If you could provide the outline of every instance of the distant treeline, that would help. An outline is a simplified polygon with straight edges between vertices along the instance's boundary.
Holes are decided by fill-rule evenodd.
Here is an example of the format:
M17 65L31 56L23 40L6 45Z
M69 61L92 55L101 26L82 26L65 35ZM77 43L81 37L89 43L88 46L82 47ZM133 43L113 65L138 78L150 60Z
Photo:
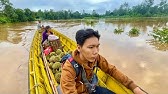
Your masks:
M43 10L39 10L36 12L32 11L29 9L28 8L24 9L17 9L12 6L12 3L9 2L9 0L0 0L0 23L17 22L33 21L38 19L45 20L51 20L70 19L74 19L93 18L104 18L125 17L159 17L168 16L168 4L167 0L160 0L160 3L156 4L154 4L154 0L143 0L145 1L140 4L132 7L131 8L127 2L123 3L118 9L110 9L103 14L99 14L94 10L93 9L92 13L86 13L84 9L81 14L79 11L72 12L74 11L70 10L66 10L58 11L51 10L53 9L42 11ZM111 11L112 10L114 11Z

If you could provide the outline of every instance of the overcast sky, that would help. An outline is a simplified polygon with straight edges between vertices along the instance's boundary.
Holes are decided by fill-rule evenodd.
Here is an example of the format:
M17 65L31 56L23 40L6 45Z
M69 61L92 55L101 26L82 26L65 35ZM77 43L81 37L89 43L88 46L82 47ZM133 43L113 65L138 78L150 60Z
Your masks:
M106 10L114 10L115 8L119 8L121 4L125 3L123 2L128 2L129 6L134 6L143 2L145 0L9 0L13 5L13 7L18 8L19 8L23 9L28 8L34 11L40 10L38 9L45 10L54 9L55 11L64 10L69 10L69 9L73 11L78 11L82 12L82 10L85 10L85 12L91 12L92 10L96 10L96 12L101 13L105 13ZM154 1L159 1L160 3L160 0L156 0Z

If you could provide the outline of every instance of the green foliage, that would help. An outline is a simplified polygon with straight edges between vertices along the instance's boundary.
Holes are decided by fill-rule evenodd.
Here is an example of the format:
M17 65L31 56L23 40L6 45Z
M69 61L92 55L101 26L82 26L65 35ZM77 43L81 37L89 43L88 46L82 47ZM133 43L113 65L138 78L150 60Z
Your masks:
M9 22L9 19L6 17L0 17L0 24Z
M102 17L113 18L122 17L120 18L131 17L154 17L167 16L168 14L168 4L167 0L160 0L160 3L156 5L154 5L154 0L143 0L145 1L140 4L132 7L131 8L127 2L124 2L119 8L112 11L109 11L112 9L110 9L104 13L106 14L101 15L96 12L96 10L93 10L92 13L85 13L85 10L81 11L83 12L81 13L78 11L73 12L72 10L67 10L57 11L51 10L53 9L43 11L41 10L37 11L39 12L34 12L27 8L23 10L21 9L17 9L13 8L11 2L10 4L9 0L0 0L0 15L2 15L7 18L1 18L1 23L12 22L17 22L34 21L35 19L39 19L44 20L42 19L49 20L59 20L76 19L80 19L97 18L95 19ZM94 25L94 23L91 24Z
M153 33L151 34L155 40L160 42L163 43L168 43L168 28L163 28L161 29L155 29Z
M0 11L2 9L3 10L5 6L11 6L13 4L8 1L10 0L0 0Z
M139 36L139 33L140 35L139 29L135 28L132 28L129 32L129 36L134 37Z
M155 17L164 16L168 15L168 4L167 0L160 0L160 4L154 5L154 0L143 0L145 1L140 4L132 7L129 7L128 3L126 2L122 4L119 8L120 9L115 9L114 11L110 12L111 11L106 11L105 15L103 16L107 17L105 16L110 17Z
M12 7L12 4L8 1L10 0L0 0L0 8L3 10L0 10L0 14L2 15L0 18L0 23L15 22L21 22L30 21L34 21L35 20L35 16L34 12L33 12L29 9L23 9L25 10L20 9L16 9Z
M15 9L11 6L7 5L6 7L5 5L4 14L10 21L11 22L18 22L18 15L16 13Z
M24 12L24 10L20 9L16 9L15 12L18 16L18 20L21 22L23 22L28 21L28 20Z
M26 8L25 10L24 8L24 13L26 17L27 21L34 21L35 20L35 16L34 11L33 13L30 9Z
M120 28L116 29L114 31L115 34L122 34L120 33L124 32L124 30Z
M97 19L93 19L88 17L83 19L82 18L82 23L83 21L86 25L90 26L88 25L92 26L96 26L94 25L99 22L98 21Z

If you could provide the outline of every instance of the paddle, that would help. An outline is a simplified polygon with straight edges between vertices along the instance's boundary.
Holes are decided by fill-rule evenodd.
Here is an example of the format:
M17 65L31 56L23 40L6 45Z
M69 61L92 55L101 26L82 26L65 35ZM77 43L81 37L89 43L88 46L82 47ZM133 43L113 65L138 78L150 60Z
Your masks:
M147 94L149 94L149 93L145 91L145 90L140 87L139 87L141 90Z

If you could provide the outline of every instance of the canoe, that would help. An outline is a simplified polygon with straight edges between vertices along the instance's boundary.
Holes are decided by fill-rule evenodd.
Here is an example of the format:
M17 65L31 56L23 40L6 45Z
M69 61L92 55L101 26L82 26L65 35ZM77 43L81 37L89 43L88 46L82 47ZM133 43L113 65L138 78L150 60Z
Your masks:
M29 70L28 76L29 82L29 93L32 94L58 94L58 92L56 88L59 84L56 81L53 74L51 69L49 67L49 63L48 63L44 54L42 50L43 49L41 45L42 33L39 31L41 30L37 30L32 41L31 48L30 46L29 61L29 66L28 64ZM113 91L117 94L133 94L133 92L117 81L114 78L107 74L102 71L100 70L102 69L98 69L97 74L99 80L98 83L99 85L109 89ZM63 49L64 52L71 51L75 50L76 48L76 43L71 39L66 36L55 30L52 30L54 35L58 36L63 46L64 46Z

